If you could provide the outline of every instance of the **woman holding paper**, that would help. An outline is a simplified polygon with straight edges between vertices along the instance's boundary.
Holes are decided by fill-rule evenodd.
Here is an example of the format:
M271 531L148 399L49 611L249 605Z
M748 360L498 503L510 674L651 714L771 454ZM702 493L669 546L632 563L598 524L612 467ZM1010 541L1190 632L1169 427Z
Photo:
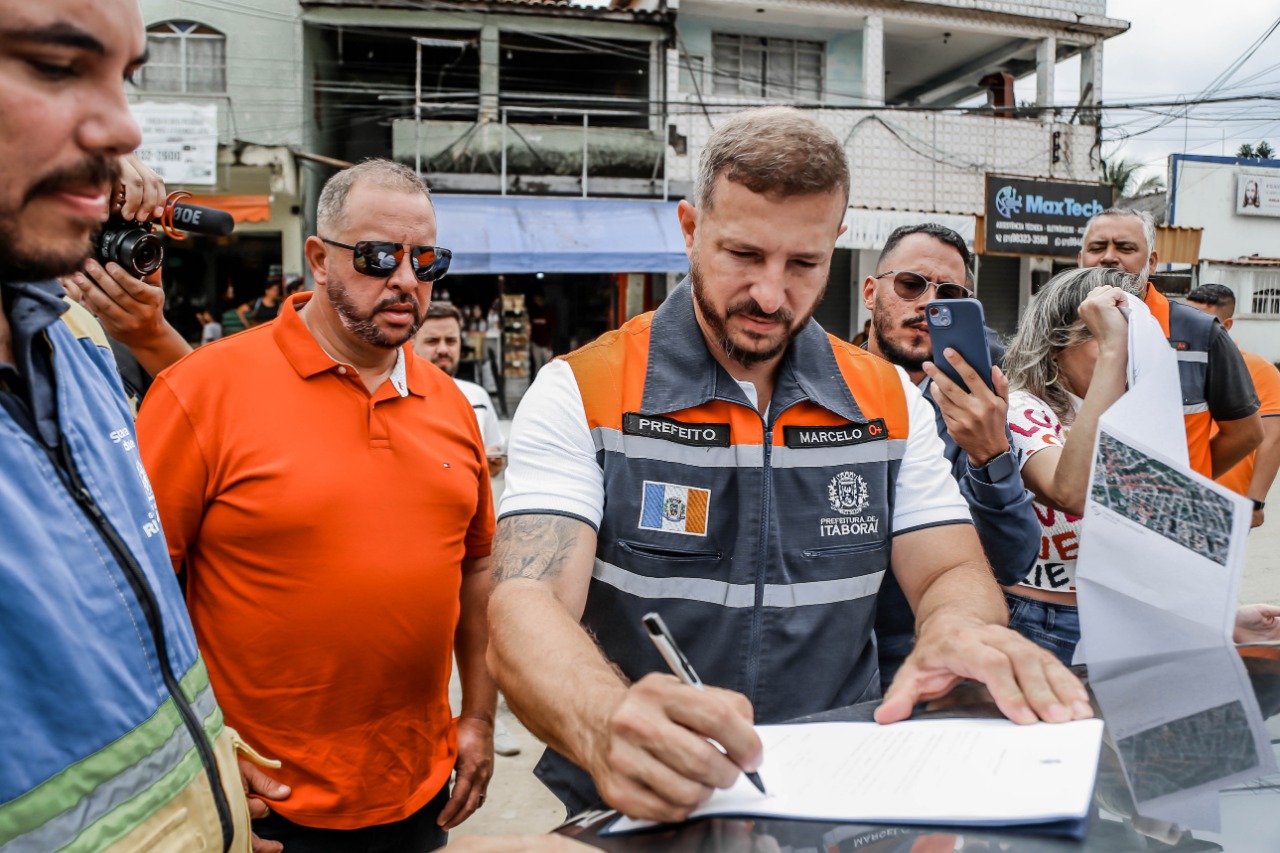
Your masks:
M1120 269L1097 267L1069 271L1054 277L1032 300L1004 359L1010 386L1008 420L1012 443L1020 462L1023 482L1035 497L1035 510L1042 526L1041 549L1033 569L1019 585L1005 589L1010 611L1010 626L1069 664L1080 635L1075 589L1075 566L1092 453L1100 416L1125 392L1128 355L1128 322L1122 309L1140 284L1136 278Z
M1035 496L1035 510L1042 526L1041 549L1032 572L1017 586L1006 588L1011 627L1069 664L1080 636L1075 589L1075 566L1093 448L1096 442L1099 417L1125 392L1128 355L1128 323L1124 309L1140 280L1118 269L1100 267L1068 271L1053 278L1033 299L1005 356L1005 371L1011 387L1007 417L1024 484ZM1233 639L1237 644L1280 641L1280 606L1253 604L1238 608Z

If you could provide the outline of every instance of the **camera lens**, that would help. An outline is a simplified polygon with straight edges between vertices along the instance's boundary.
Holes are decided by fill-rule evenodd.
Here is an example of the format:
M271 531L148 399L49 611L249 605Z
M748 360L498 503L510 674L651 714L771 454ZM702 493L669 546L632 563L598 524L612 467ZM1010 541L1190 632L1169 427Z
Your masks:
M161 267L163 260L163 249L160 239L153 233L138 228L121 235L115 252L117 263L131 270L139 277L149 275Z

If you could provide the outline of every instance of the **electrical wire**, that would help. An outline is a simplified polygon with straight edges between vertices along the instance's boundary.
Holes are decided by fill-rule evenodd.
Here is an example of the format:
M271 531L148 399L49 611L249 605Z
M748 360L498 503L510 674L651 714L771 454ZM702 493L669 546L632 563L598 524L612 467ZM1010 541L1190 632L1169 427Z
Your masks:
M1079 105L1080 115L1106 116L1104 144L1116 144L1152 134L1180 118L1186 123L1257 123L1256 105L1280 100L1273 84L1258 82L1280 67L1280 62L1258 71L1228 87L1232 77L1254 55L1280 25L1280 18L1194 98L1138 100L1117 104ZM501 47L505 50L558 55L597 54L634 57L648 62L652 56L645 40L634 40L646 47L628 48L623 40L525 32L520 36L560 46L554 48L509 41ZM392 39L404 38L400 31L305 20L301 13L293 16L259 10L231 0L187 0L188 4L265 20L296 23L300 20L308 27ZM953 168L973 169L989 165L960 159L876 115L875 119L907 149ZM676 63L690 74L697 111L711 124L713 111L735 111L751 105L734 96L732 104L709 104L703 96L699 75L694 73L693 57L680 39ZM869 103L838 106L841 110L863 110L876 114L891 114L896 111L990 115L991 106L902 107ZM371 109L357 101L345 104L339 99L327 99L326 107L358 115L351 121L391 121L405 116L403 109L381 105ZM468 23L474 22L475 8L434 0L404 0L411 7L465 16ZM667 117L685 114L679 101L636 101L636 115ZM701 71L714 79L731 80L755 87L768 85L767 74L753 75L706 67L706 57ZM373 96L412 95L413 86L390 83L365 83L365 92L342 91L335 94ZM318 68L355 67L365 70L395 71L404 67L398 64L330 59L315 63ZM503 85L544 82L536 76L504 74ZM859 94L841 93L824 88L825 97L869 101ZM319 88L359 85L356 81L319 79ZM251 100L254 107L294 105L294 100ZM1206 114L1205 107L1234 104L1234 111ZM279 88L271 83L236 83L236 88ZM254 61L269 60L296 64L296 60L276 57L253 57ZM1037 111L1074 109L1075 105L1036 107ZM590 98L591 92L566 92L565 98ZM1264 90L1258 93L1241 91L1250 86ZM438 84L436 94L452 92ZM805 104L806 108L826 108L821 104ZM476 49L474 41L460 53ZM266 130L269 125L257 125L253 130ZM548 113L556 112L554 104L548 104ZM1267 126L1268 118L1256 126ZM930 150L943 156L934 158ZM460 96L469 90L456 90ZM761 104L777 103L766 99Z

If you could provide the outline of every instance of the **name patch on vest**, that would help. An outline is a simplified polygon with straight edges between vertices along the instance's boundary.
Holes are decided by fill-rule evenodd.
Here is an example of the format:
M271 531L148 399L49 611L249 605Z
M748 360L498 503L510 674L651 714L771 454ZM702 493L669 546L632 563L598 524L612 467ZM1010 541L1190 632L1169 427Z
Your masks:
M1186 351L1190 350L1190 346L1189 342L1183 341L1177 341L1170 339L1169 343L1172 348L1178 351Z
M873 441L887 440L888 432L883 419L876 419L863 423L850 423L839 426L804 426L796 425L784 427L784 443L789 448L828 448L850 446Z
M730 447L730 426L726 423L685 423L667 417L643 415L631 412L623 415L623 432L627 435L635 435L667 441L695 447Z

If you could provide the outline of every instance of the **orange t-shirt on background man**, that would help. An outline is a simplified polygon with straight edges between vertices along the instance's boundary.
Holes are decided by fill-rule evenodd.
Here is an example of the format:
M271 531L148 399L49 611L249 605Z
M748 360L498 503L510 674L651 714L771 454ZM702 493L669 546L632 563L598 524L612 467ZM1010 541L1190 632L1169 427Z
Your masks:
M472 409L449 376L404 348L401 386L389 379L370 396L353 367L341 365L323 351L296 312L313 294L297 294L282 306L279 319L201 348L156 378L138 417L139 440L176 570L186 568L188 605L214 688L228 722L257 750L284 763L270 775L293 788L291 796L270 806L297 824L344 830L401 820L425 806L448 782L456 754L456 731L447 697L464 559L488 556L494 521L485 453Z
M1260 403L1259 413L1263 418L1280 416L1280 372L1275 365L1258 355L1240 350L1251 375ZM1235 466L1216 480L1221 484L1242 495L1248 490L1253 474L1257 452L1255 449Z

